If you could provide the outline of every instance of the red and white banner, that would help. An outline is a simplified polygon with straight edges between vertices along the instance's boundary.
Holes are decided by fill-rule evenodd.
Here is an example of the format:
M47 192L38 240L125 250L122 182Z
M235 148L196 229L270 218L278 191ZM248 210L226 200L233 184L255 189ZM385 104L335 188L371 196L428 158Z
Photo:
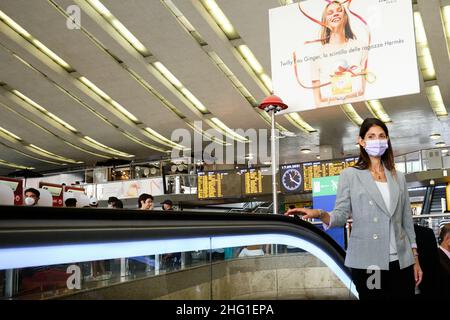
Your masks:
M14 194L14 205L22 205L23 203L23 191L24 193L23 186L23 180L21 179L17 179L2 177L0 177L0 183L9 186L13 190Z
M63 185L55 184L44 182L40 182L39 184L39 188L46 190L48 190L52 196L53 201L52 203L53 207L62 207L64 206L63 191Z

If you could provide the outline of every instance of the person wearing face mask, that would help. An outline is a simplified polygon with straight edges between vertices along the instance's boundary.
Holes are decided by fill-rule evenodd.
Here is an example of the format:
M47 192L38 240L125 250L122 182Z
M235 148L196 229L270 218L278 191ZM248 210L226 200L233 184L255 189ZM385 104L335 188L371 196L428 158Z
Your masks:
M26 188L24 195L25 195L24 204L28 206L35 206L37 205L40 198L40 192L37 190L33 188L28 188L27 190Z
M415 288L421 283L423 275L418 259L417 248L410 203L406 181L403 174L395 170L394 155L386 125L380 120L373 118L367 118L361 125L359 136L360 156L354 167L344 169L340 176L334 210L329 212L319 209L296 208L288 210L285 215L302 215L304 219L320 218L326 228L345 225L348 219L352 218L352 228L345 259L345 265L351 269L353 282L356 286L360 299L413 299L415 295Z

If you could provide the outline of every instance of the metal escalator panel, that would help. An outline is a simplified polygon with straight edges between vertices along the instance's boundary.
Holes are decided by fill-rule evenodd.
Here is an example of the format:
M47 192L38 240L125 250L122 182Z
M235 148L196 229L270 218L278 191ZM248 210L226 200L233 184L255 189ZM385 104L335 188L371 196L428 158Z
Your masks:
M47 208L3 207L1 212L11 211L0 217L0 283L4 298L27 299L245 299L355 299L357 293L350 279L350 272L344 265L344 252L329 236L306 222L275 215L156 213L146 214L125 210L118 214L116 210L69 209Z
M446 199L446 191L445 186L436 186L434 189L433 196L432 194L430 209L430 213L439 213L443 211L442 208L442 200L440 199Z

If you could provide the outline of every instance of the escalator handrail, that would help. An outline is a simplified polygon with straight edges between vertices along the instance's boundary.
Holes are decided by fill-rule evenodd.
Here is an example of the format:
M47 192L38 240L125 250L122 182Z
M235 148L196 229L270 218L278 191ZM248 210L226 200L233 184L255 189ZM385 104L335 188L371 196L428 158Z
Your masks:
M0 249L9 249L34 246L102 242L138 241L144 239L171 239L191 237L230 235L243 235L275 233L288 235L309 241L326 252L337 261L344 271L349 274L349 270L344 266L345 252L329 235L312 224L301 219L271 214L242 214L207 212L190 213L176 212L105 209L8 206L0 206Z

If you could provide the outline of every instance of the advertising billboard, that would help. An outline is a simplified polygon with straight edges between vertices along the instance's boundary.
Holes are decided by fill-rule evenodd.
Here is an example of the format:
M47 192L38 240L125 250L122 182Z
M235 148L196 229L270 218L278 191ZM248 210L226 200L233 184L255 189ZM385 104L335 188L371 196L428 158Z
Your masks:
M419 93L420 89L413 18L412 4L410 0L308 0L269 10L272 76L274 91L289 106L288 113L356 102Z

